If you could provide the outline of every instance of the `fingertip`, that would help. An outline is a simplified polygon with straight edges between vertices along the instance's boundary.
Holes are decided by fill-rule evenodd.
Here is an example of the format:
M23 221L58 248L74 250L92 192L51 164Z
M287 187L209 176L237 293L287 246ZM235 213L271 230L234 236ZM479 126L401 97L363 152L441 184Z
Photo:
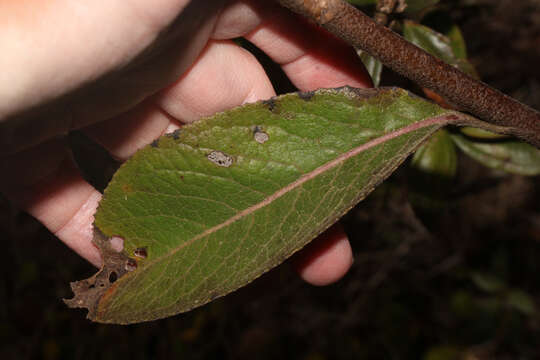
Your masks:
M155 97L156 103L166 114L185 123L190 123L199 119L242 104L272 97L275 93L271 83L261 64L257 60L254 55L231 41L223 41L211 40L204 51L190 69L174 83L162 91Z
M315 286L323 286L328 285L337 281L345 275L350 268L353 262L352 250L348 238L340 224L336 224L323 233L296 256L293 261L294 266L303 280Z
M62 228L55 232L55 235L74 251L98 268L102 266L102 258L96 246L92 243L93 233L93 227L94 215L102 196L98 191L93 190L88 198L82 204L78 210L74 213L70 219Z
M321 88L330 88L348 85L363 88L372 86L372 81L361 60L354 49L341 39L337 38L322 28L280 8L271 10L263 7L259 12L262 24L244 36L271 57L276 63L280 64L287 75L298 89L305 91ZM280 11L282 16L277 17L274 11Z
M15 205L27 212L38 220L68 246L93 264L99 267L102 262L98 250L92 243L93 232L92 228L93 216L98 204L101 194L83 179L77 167L68 152L63 141L55 140L14 155L0 163L0 172L8 174L0 183L0 191Z

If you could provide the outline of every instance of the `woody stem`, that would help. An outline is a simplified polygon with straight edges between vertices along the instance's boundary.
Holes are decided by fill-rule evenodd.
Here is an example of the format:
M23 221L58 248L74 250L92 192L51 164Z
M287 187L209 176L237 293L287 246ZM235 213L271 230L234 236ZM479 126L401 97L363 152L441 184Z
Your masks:
M393 31L377 23L361 11L342 0L276 0L283 6L301 15L310 19L350 44L367 52L378 59L386 66L424 87L432 90L443 96L460 110L468 112L489 123L504 127L505 132L524 140L540 148L540 113L484 83L473 78L454 67L447 64L407 41Z

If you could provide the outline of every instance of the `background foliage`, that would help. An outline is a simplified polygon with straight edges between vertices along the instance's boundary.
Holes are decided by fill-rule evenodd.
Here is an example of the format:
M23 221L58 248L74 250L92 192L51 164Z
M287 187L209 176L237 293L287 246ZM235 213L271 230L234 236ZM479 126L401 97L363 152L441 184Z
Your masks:
M70 296L67 282L93 274L93 268L68 250L29 217L1 202L0 235L4 241L0 295L0 358L5 359L43 358L48 359L100 359L119 358L142 359L181 356L188 359L233 358L367 359L372 358L409 359L539 359L540 321L538 311L540 304L539 260L540 256L540 190L538 178L513 175L487 168L458 151L455 178L429 176L413 167L405 166L343 220L352 240L356 261L350 273L340 283L324 288L315 288L301 282L287 264L274 270L243 290L193 312L161 321L125 327L93 324L84 319L84 313L66 309L59 299ZM440 10L460 26L468 46L468 59L483 80L538 109L540 105L540 52L536 43L540 30L540 5L534 0L515 1L507 0L439 1ZM102 158L110 172L87 168L86 173L101 188L115 167L100 150L76 133L73 139L79 160ZM381 84L412 85L385 69ZM440 24L434 17L424 19L426 25ZM276 87L289 91L283 79Z

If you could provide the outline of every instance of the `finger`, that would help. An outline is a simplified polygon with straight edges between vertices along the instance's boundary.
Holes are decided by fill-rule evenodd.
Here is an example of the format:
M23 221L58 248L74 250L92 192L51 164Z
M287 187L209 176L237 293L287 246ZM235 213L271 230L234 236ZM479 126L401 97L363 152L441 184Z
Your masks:
M0 67L11 70L0 72L0 129L0 154L11 154L69 131L118 115L149 95L161 89L187 70L206 44L224 0L193 1L183 0L161 0L150 2L143 0L82 2L78 1L60 0L51 2L29 1L0 1L0 29L5 36L0 37ZM37 126L39 131L26 131Z
M307 282L317 286L321 286L330 284L338 280L345 275L351 266L353 261L352 251L349 241L340 224L336 224L326 231L293 258L293 265L302 278Z
M224 10L216 25L213 36L219 38L243 36L269 55L276 63L280 64L293 83L301 90L311 90L322 87L336 87L346 85L358 87L367 87L372 85L371 80L362 63L353 48L315 25L310 23L272 2L246 1L241 1L235 3Z
M339 86L345 83L356 86L364 86L370 83L357 60L356 55L342 44L337 47L336 51L328 51L332 54L338 54L337 59L321 57L313 46L301 47L298 43L302 39L297 37L286 37L274 47L265 48L268 40L264 38L270 33L263 34L258 37L254 36L250 39L266 50L277 61L282 63L287 71L292 73L291 77L295 78L294 66L305 66L313 71L301 73L296 78L297 86L306 90L311 86ZM210 81L204 80L207 74L210 79L216 76L215 72L208 72L204 66L205 60L197 63L189 73L168 89L161 94L161 101L168 113L185 121L191 121L198 118L237 104L237 101L227 101L227 97L220 96L221 86L210 87L207 85L215 85ZM336 279L342 275L339 270L350 265L351 256L347 257L346 251L330 251L335 250L350 248L347 242L341 241L340 246L327 248L327 252L321 252L317 254L318 263L325 263L324 254L328 254L327 263L335 264L328 273L314 271L315 275L310 281L317 283L317 275L323 282L330 278ZM237 73L238 69L244 70L244 67L239 66L234 68L228 68L217 75L217 79L221 79L221 75L225 74L226 78ZM328 38L321 44L328 44L327 49L334 49L335 39ZM317 81L310 81L309 78L314 76L314 70L321 70L317 74ZM279 57L281 52L291 55L290 57ZM216 63L208 60L210 70ZM337 238L347 239L342 232ZM211 56L202 56L201 59L211 59ZM342 65L350 71L342 71ZM344 52L347 56L341 56ZM226 84L230 81L222 81ZM320 268L314 265L314 269Z
M174 83L157 95L143 102L130 111L115 118L84 129L88 135L102 145L115 157L121 160L127 159L136 151L146 145L167 131L171 131L179 126L180 122L189 122L241 104L267 98L276 95L264 70L251 53L230 41L211 41L190 70Z
M220 41L212 40L192 68L176 82L156 96L156 102L162 109L175 118L183 122L191 122L204 116L208 116L220 111L246 103L268 98L276 94L263 68L252 54L231 41Z
M103 146L116 160L125 161L139 149L150 143L168 130L171 131L179 127L178 121L171 117L160 108L154 104L153 99L149 99L139 104L129 111L117 117L110 120L101 122L84 129L84 132L91 138Z
M246 102L267 98L274 94L267 76L251 54L230 42L224 41L211 41L191 69L176 82L156 96L157 108L150 106L151 101L146 101L130 113L112 121L96 125L89 135L109 149L114 156L124 159L163 133L167 127L175 126L173 119L189 122ZM300 89L309 90L319 87L335 87L347 84L359 87L370 85L370 80L357 56L352 49L323 31L303 22L284 9L265 4L262 10L247 2L234 2L232 7L225 10L219 19L214 36L222 38L247 33L247 37L283 66L285 70Z
M91 244L93 215L101 195L81 177L63 140L53 140L7 158L3 158L0 162L0 170L3 175L0 182L0 188L4 195L15 204L36 218L72 249L98 267L101 262L100 256L96 248Z
M305 22L281 8L272 8L270 4L263 8L259 7L257 12L260 22L253 30L248 32L245 37L252 42L279 64L294 84L301 90L311 90L321 87L337 87L345 85L360 87L367 87L372 85L371 80L359 58L352 48L323 30ZM296 266L298 272L305 281L315 285L325 285L336 281L346 273L352 264L352 252L347 236L340 225L336 225L313 242L297 255ZM249 13L251 8L244 6L243 10L237 13ZM235 23L230 17L229 22Z
M245 37L252 42L271 57L276 63L280 64L292 82L301 90L311 90L319 88L337 87L347 85L358 87L366 87L371 86L371 81L361 61L353 49L321 29L296 18L290 15L279 19L278 23L274 22L267 22Z
M273 94L267 78L258 64L254 60L252 56L233 44L226 42L213 42L188 73L160 94L157 101L167 113L173 117L188 122L247 101L250 99L265 98ZM346 236L341 230L336 229L328 245L336 245L321 248L326 251L310 251L311 246L306 248L305 264L312 258L314 265L307 267L304 278L309 282L321 284L336 280L343 275L350 265L352 258ZM343 85L339 77L344 75L329 66L321 70L326 86L336 86ZM295 54L291 63L303 58L307 59L311 57L301 52ZM364 85L358 80L351 80L346 83L358 86ZM291 49L286 46L296 46L293 42L282 48L286 52ZM265 84L261 87L250 88L252 84L261 84ZM364 73L360 71L359 79L364 80ZM332 239L341 240L333 243ZM239 69L242 74L237 74Z

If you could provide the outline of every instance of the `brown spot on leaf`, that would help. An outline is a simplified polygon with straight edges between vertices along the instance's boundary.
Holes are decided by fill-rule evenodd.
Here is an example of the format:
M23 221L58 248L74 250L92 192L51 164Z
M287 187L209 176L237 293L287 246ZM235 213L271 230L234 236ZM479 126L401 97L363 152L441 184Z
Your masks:
M148 254L147 252L147 248L145 247L139 247L141 248L136 248L134 251L134 256L141 258L147 258Z
M262 101L263 104L267 106L270 111L273 112L275 110L276 104L275 97L272 97L272 98L265 100Z
M121 188L124 194L128 194L134 191L133 190L133 189L131 184L125 183L126 184L122 184Z
M305 92L299 91L297 93L300 99L307 101L310 101L313 97L315 94L315 92L313 91L309 91Z
M117 276L116 271L115 273L114 271L109 274L109 283L113 283L117 280Z
M120 253L113 249L108 238L96 227L94 227L94 236L92 241L98 248L101 254L103 261L103 266L96 274L89 278L84 280L73 282L70 284L74 294L73 299L64 299L64 302L71 308L84 308L88 309L88 313L87 318L95 320L97 314L96 312L101 299L110 290L112 290L112 283L115 282L128 272L125 267L126 262L130 260L125 254Z
M137 269L137 264L136 260L132 259L133 258L128 258L125 263L125 270L129 272L133 271Z
M174 140L178 140L180 137L180 135L181 129L177 129L170 133L168 133L165 135L174 139Z
M157 139L153 141L152 141L150 145L152 146L150 147L157 148L159 143Z

